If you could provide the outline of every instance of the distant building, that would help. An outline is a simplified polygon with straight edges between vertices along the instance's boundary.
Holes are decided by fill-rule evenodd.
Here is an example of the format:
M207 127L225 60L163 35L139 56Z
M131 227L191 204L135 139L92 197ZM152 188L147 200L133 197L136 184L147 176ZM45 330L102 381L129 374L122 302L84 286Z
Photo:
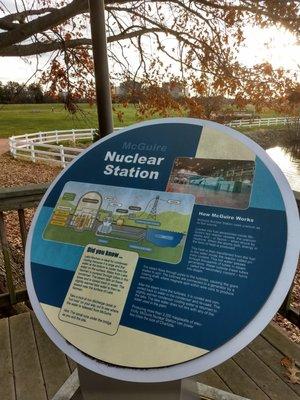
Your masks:
M115 96L121 97L126 96L127 90L126 92L126 88L122 85L117 85L119 86L115 86L114 91Z
M166 91L170 94L172 98L177 99L184 97L189 96L189 92L188 88L184 84L177 82L167 82L162 84L162 89Z
M129 79L122 82L117 86L113 86L112 89L112 95L120 99L126 99L130 101L131 102L138 102L142 92L142 84L139 82L132 80Z

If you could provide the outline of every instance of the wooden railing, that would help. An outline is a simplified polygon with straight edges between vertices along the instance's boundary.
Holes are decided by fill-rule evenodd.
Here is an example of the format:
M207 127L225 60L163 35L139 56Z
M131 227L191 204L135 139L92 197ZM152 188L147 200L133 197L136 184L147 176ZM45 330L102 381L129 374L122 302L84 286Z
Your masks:
M289 292L279 311L279 313L289 320L291 322L298 326L300 329L300 310L293 307L291 303L292 299L292 295L294 284L295 286L295 280L291 287ZM299 212L300 214L300 192L293 191L296 199Z
M6 188L0 190L0 241L2 249L3 260L5 271L6 285L8 292L0 294L0 306L9 306L28 299L27 290L24 288L16 290L15 288L12 271L11 255L7 235L7 230L5 222L4 213L6 211L17 211L18 215L20 231L23 249L25 252L25 248L27 233L24 210L29 208L33 208L37 206L47 189L48 185L36 185L14 188Z
M13 305L19 302L28 300L27 290L24 288L16 290L14 284L11 263L11 257L10 250L7 238L7 231L4 216L4 211L17 211L18 215L21 239L22 241L23 249L25 252L25 247L27 232L26 228L24 210L28 208L33 208L37 206L49 186L46 184L15 188L6 188L0 190L0 240L4 262L7 293L0 293L0 307L5 306ZM282 315L299 327L300 327L300 315L299 311L292 307L291 302L292 291L293 285L279 311ZM298 207L300 210L300 192L294 192Z

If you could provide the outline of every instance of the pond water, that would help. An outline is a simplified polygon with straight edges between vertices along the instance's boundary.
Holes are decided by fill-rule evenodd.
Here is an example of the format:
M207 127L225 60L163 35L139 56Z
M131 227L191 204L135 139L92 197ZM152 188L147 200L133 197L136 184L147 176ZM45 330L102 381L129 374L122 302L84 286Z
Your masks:
M269 155L276 163L281 169L289 182L292 189L300 192L300 143L299 143L288 146L289 147L278 146L270 148L266 151Z

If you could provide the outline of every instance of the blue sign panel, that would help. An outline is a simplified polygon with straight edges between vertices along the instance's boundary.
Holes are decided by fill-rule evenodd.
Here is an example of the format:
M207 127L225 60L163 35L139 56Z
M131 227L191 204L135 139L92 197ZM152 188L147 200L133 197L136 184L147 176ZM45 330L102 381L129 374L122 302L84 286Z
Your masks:
M262 149L249 139L231 129L212 122L186 119L165 119L135 125L110 136L90 147L62 172L47 192L38 210L30 232L26 266L26 276L31 300L41 324L55 343L78 362L97 372L121 379L156 381L181 378L211 367L225 360L252 340L270 320L286 295L296 267L297 253L296 231L299 227L293 195L284 177Z

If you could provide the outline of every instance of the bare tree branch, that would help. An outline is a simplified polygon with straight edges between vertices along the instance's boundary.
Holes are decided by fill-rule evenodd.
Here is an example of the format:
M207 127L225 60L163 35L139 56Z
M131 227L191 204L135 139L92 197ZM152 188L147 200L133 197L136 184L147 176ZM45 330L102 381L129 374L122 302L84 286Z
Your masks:
M17 13L10 14L0 19L0 28L7 32L0 33L0 48L2 49L22 42L36 34L40 33L59 25L76 16L88 11L88 0L72 0L69 4L60 8L45 7L40 9L25 10ZM289 17L288 8L286 8L286 15L281 15L276 7L272 8L268 7L267 2L258 2L240 1L240 3L230 3L211 0L195 0L187 2L180 0L167 1L163 0L145 2L149 4L174 4L180 9L185 10L189 15L193 15L203 20L206 20L205 13L205 9L228 11L246 12L253 15L268 17L273 21L282 23L283 25L292 27L299 26L299 15L296 17ZM131 15L135 7L135 3L140 5L139 1L134 2L127 0L106 0L106 6L113 5L115 10L118 11L118 5L130 3L133 7L124 8L121 10ZM15 24L14 21L24 22L24 18L30 16L36 16L41 15L40 17L33 19L26 23ZM193 5L201 7L199 11L192 7Z
M9 31L12 30L16 28L17 24L5 21L4 19L0 19L0 29Z
M16 45L8 47L0 51L0 56L12 57L19 56L28 56L45 53L58 50L64 50L74 48L81 46L91 46L91 39L87 38L78 38L78 39L47 42L39 42L27 45ZM144 28L137 30L133 31L110 36L106 39L108 43L119 42L117 41L138 37L148 33L159 32L161 31L161 29L155 28Z
M49 14L44 15L25 24L23 24L11 31L2 33L0 35L0 41L2 49L11 45L21 42L35 34L54 27L64 22L68 19L86 11L87 11L87 0L73 0L71 3L64 7L57 9Z
M0 22L13 22L18 21L19 23L24 22L25 17L32 16L41 15L52 12L57 9L51 7L45 7L47 8L36 9L26 10L19 12L7 15L4 17L0 19ZM16 25L14 26L19 26L17 25Z

